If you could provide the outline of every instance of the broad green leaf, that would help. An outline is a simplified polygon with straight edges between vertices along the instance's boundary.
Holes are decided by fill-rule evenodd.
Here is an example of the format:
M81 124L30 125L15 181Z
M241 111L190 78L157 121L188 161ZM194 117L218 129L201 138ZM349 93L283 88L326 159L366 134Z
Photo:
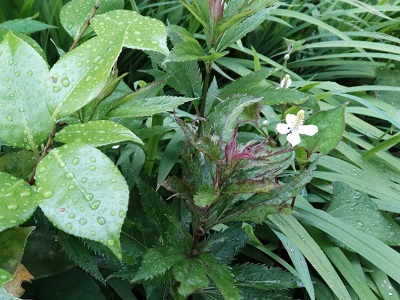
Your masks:
M341 220L357 229L378 239L388 245L397 246L400 244L400 226L384 212L380 211L377 206L365 193L354 190L347 184L340 182L333 182L333 197L327 210L328 213L336 218Z
M15 31L24 34L30 34L35 32L44 30L49 29L55 28L57 27L47 24L34 20L33 21L30 17L25 19L16 19L7 21L0 24L0 29L3 29Z
M178 106L189 101L195 100L195 98L190 98L170 96L162 96L158 97L142 99L138 99L133 102L128 102L125 104L120 106L114 110L109 113L106 117L109 118L122 118L126 117L130 118L137 117L150 116L155 114L164 112L169 111Z
M166 39L166 29L164 24L158 20L140 15L134 11L122 10L116 10L94 17L91 22L93 28L99 36L107 37L109 42L116 42L116 38L121 39L124 47L135 49L155 51L167 55L169 52Z
M69 35L74 39L78 37L80 33L83 29L91 12L95 5L99 1L95 0L72 0L62 7L60 11L60 20L62 25ZM102 0L99 2L99 6L96 12L96 16L97 15L116 9L122 9L124 6L124 0Z
M2 269L13 274L17 268L17 267L20 262L23 255L26 242L28 237L34 229L34 227L26 227L24 228L11 228L4 231L0 232L0 269Z
M14 35L22 40L32 47L42 58L42 59L46 61L47 60L46 55L44 51L38 43L33 39L27 35L19 33L20 32L13 32ZM10 30L0 29L0 41L1 41L8 35L9 31Z
M339 220L327 213L321 210L312 208L301 196L296 199L296 217L303 222L312 226L314 226L327 233L375 265L391 277L397 282L400 282L400 275L397 271L400 267L400 257L399 253L371 235L366 234Z
M37 207L36 200L34 196L34 192L27 182L21 179L16 178L9 174L0 172L0 232L8 228L17 226L28 220L33 214Z
M34 168L36 159L34 153L30 151L26 150L22 150L10 153L0 156L0 172L8 173L16 177L21 178L27 181L29 176Z
M85 143L97 147L126 141L130 141L142 144L143 143L137 136L124 126L114 122L106 120L101 120L81 124L71 125L64 128L56 134L56 140L65 143Z
M37 194L39 201L39 205L46 216L56 227L67 233L80 237L100 242L109 248L118 258L122 258L119 238L122 225L127 211L129 191L125 180L117 168L108 157L95 148L84 144L67 144L50 152L38 165L36 174Z
M329 286L339 299L351 299L349 294L341 279L327 258L318 245L304 228L292 215L276 214L270 214L269 218L299 249Z
M175 277L176 281L179 281L178 292L183 296L187 296L199 289L208 286L209 281L206 275L205 269L200 261L196 259L186 258L188 259L183 260L180 264L176 264L172 267L172 271Z
M46 81L47 105L52 117L57 120L62 117L67 116L75 112L84 106L96 97L102 90L108 82L110 72L122 48L122 39L117 32L112 41L110 37L94 37L65 55L51 68L49 77Z
M225 299L235 300L240 298L240 291L234 284L234 280L233 275L229 267L219 262L216 257L211 254L207 253L203 253L199 255L199 259L202 263L206 271L207 276L212 280L213 280L216 285Z
M5 270L1 269L0 270L0 298L6 300L20 300L7 292L4 287L4 284L12 280L12 274L11 274Z
M89 248L84 244L82 240L76 237L60 232L58 236L58 240L61 245L68 256L72 260L81 268L86 272L96 279L105 284L105 282L101 273L100 272L96 263L96 258L93 252L89 250Z
M339 143L345 127L345 119L344 115L345 109L345 104L336 108L329 110L316 113L306 120L304 123L306 125L312 124L318 126L318 131L315 135L311 136L302 136L300 146L305 148L309 153L313 153L318 152L324 155L328 154L331 150L335 148Z
M51 119L44 100L45 96L43 88L44 83L47 79L48 68L47 64L39 54L27 43L10 32L0 44L0 64L2 67L2 75L0 81L0 100L3 116L0 120L0 139L11 146L37 151L38 146L47 138L49 130L51 127Z

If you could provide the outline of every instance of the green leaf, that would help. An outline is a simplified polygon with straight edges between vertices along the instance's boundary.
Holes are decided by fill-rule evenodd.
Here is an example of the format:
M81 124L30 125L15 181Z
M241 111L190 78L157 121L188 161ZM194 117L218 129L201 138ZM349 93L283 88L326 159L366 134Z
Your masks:
M86 25L87 20L93 8L98 0L72 0L62 7L60 11L60 20L62 25L69 35L74 39L78 37L80 33ZM102 0L99 4L98 10L96 11L96 15L100 14L116 9L122 9L124 6L124 0ZM86 30L87 34L90 30Z
M28 183L21 179L18 179L9 174L0 172L0 232L8 228L16 226L25 222L32 216L37 207L37 205L33 190Z
M0 64L2 67L2 75L0 81L0 101L2 109L2 117L0 120L0 139L10 146L22 148L29 150L37 151L38 146L47 138L49 130L51 126L51 119L44 100L45 94L42 87L47 78L48 67L46 63L36 50L20 38L9 32L0 45Z
M331 215L337 218L359 230L376 238L388 245L396 246L400 246L400 226L384 212L379 210L377 206L365 193L354 190L347 184L340 182L333 182L333 196L327 211Z
M201 262L195 259L189 259L191 258L183 260L180 264L176 264L172 267L172 271L175 277L176 281L179 281L178 292L183 296L187 296L199 289L208 286L209 282L205 272L205 269L201 263Z
M182 263L187 257L179 250L172 247L162 245L158 245L149 250L144 257L142 263L141 267L131 282L135 282L152 279L156 276L164 274L168 270L174 265L178 265Z
M166 58L165 57L164 63L173 62L182 62L195 60L200 59L207 57L202 47L196 39L187 37L186 40L174 46L174 47Z
M4 231L0 232L0 269L2 269L13 274L17 268L17 267L20 262L23 255L26 242L28 237L34 229L34 227L26 227L24 228L11 228Z
M103 283L105 283L102 275L99 270L98 266L96 264L96 259L94 254L88 248L83 242L83 241L76 237L60 232L58 236L58 240L69 257L72 260L81 268L86 272L96 279Z
M206 271L207 276L212 280L213 280L216 285L225 299L235 300L236 299L240 299L240 291L234 284L233 273L232 275L231 271L228 266L219 262L216 257L210 254L206 253L202 253L199 257L200 261L201 260Z
M184 96L190 98L199 98L202 93L202 77L197 61L192 61L190 62L175 62L167 63L164 68L168 76L167 80L167 84L173 88L178 92Z
M4 172L23 179L28 181L28 178L32 171L35 165L35 156L33 152L26 150L21 150L21 151L9 153L4 155L0 156L0 172Z
M7 270L0 269L0 295L1 299L8 300L18 300L20 299L16 298L10 294L8 294L4 287L4 284L12 280L13 275L6 271Z
M193 197L194 203L198 206L203 208L208 206L210 205L219 198L219 195L215 193L214 189L212 187L208 186L200 186L197 192Z
M321 276L330 287L339 299L352 299L342 281L329 261L318 245L304 228L292 215L273 214L268 217L300 250Z
M341 139L345 126L345 119L344 115L345 109L345 104L336 108L330 110L317 112L305 121L305 125L312 124L318 126L318 132L313 136L302 136L301 142L299 146L303 147L310 153L320 152L322 155L326 155L333 149L337 146Z
M258 289L266 291L270 290L274 290L294 288L298 288L297 278L288 272L279 268L272 268L265 265L247 263L242 265L238 265L232 268L232 272L235 277L235 285L240 288L245 287L254 289Z
M31 18L19 19L9 20L0 24L0 28L3 29L15 31L24 34L30 34L35 32L53 28L57 28L54 26L50 25L34 20L33 21Z
M138 117L149 116L167 111L169 111L178 106L189 101L195 100L195 98L190 98L170 96L162 96L158 97L142 99L138 99L133 102L128 102L120 106L114 110L109 113L106 117L109 118L122 118L127 117L131 118Z
M400 134L397 134L388 139L379 143L375 146L370 149L363 154L363 157L367 159L371 158L373 156L377 153L381 151L387 150L387 149L392 147L400 143Z
M166 29L164 24L158 20L140 15L134 11L122 10L116 10L97 16L91 20L93 28L99 36L107 37L108 42L113 41L115 42L116 37L122 38L122 46L133 49L156 51L166 55L169 53L166 38Z
M65 143L84 143L96 147L127 141L135 142L140 144L144 144L137 136L124 126L114 122L106 120L102 120L98 121L93 121L86 123L67 126L57 133L55 139L58 141Z
M39 205L48 219L58 228L69 234L100 242L109 248L118 258L122 258L119 238L122 225L127 211L129 191L124 178L110 159L97 149L83 144L67 144L50 152L38 165L36 174L37 194L39 201Z
M378 67L375 72L376 76L376 85L390 86L399 87L400 83L400 76L398 68L393 69L389 67ZM387 103L400 110L400 105L398 100L399 98L399 91L381 90L377 90L376 93L377 97Z

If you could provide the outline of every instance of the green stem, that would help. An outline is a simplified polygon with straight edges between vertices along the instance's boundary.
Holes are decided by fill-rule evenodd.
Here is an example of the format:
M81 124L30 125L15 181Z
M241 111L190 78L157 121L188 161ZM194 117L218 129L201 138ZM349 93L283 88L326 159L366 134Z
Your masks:
M151 176L153 168L154 162L155 157L157 152L159 140L160 140L161 134L157 134L149 138L146 149L147 157L143 169L144 174L148 176ZM152 118L152 127L158 126L162 126L163 125L164 117L161 115L154 115Z
M200 106L200 110L199 117L203 117L204 118L206 104L207 94L209 88L209 84L211 75L211 72L212 62L210 63L205 63L206 69L206 74L203 86L203 91Z

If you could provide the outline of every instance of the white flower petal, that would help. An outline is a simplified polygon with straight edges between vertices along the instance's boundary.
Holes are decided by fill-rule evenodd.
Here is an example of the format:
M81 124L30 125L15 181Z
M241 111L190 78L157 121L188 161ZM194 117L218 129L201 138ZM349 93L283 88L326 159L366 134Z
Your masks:
M291 114L287 114L286 117L286 123L291 127L289 128L293 128L294 126L295 121L296 123L297 117L298 116Z
M277 124L276 129L279 133L284 134L286 134L290 132L290 127L286 124L282 123L278 123L280 124Z
M292 146L293 147L300 143L301 142L300 135L297 133L293 133L293 132L289 134L288 133L287 138L288 141Z
M301 134L306 134L304 135L312 136L318 132L318 127L315 125L303 125L298 128L298 132Z

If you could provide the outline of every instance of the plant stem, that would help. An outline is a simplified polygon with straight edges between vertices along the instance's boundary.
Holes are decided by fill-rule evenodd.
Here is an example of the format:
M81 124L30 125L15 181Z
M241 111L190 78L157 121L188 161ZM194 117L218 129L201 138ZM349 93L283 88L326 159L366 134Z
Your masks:
M85 25L81 30L78 35L74 40L74 41L69 50L70 51L72 51L77 45L79 41L82 37L87 28L89 27L91 19L94 17L99 7L99 4L100 0L97 0L97 1L89 15L87 20L86 21Z
M50 151L55 137L55 124L54 122L50 131L48 140L43 150L41 155L37 160L34 167L31 178L30 177L29 183L31 186L35 184L35 180L36 170L39 163Z
M151 176L153 168L154 162L155 157L157 152L159 140L160 140L161 134L159 134L152 136L149 140L146 148L147 158L146 156L146 161L143 167L143 171L145 175L150 176ZM152 122L151 126L153 127L157 126L161 126L163 125L164 117L161 115L157 114L152 117Z
M200 117L204 118L206 102L209 85L211 74L211 72L212 62L210 63L205 63L206 69L206 74L203 86L203 91L200 104L200 110L199 117Z

